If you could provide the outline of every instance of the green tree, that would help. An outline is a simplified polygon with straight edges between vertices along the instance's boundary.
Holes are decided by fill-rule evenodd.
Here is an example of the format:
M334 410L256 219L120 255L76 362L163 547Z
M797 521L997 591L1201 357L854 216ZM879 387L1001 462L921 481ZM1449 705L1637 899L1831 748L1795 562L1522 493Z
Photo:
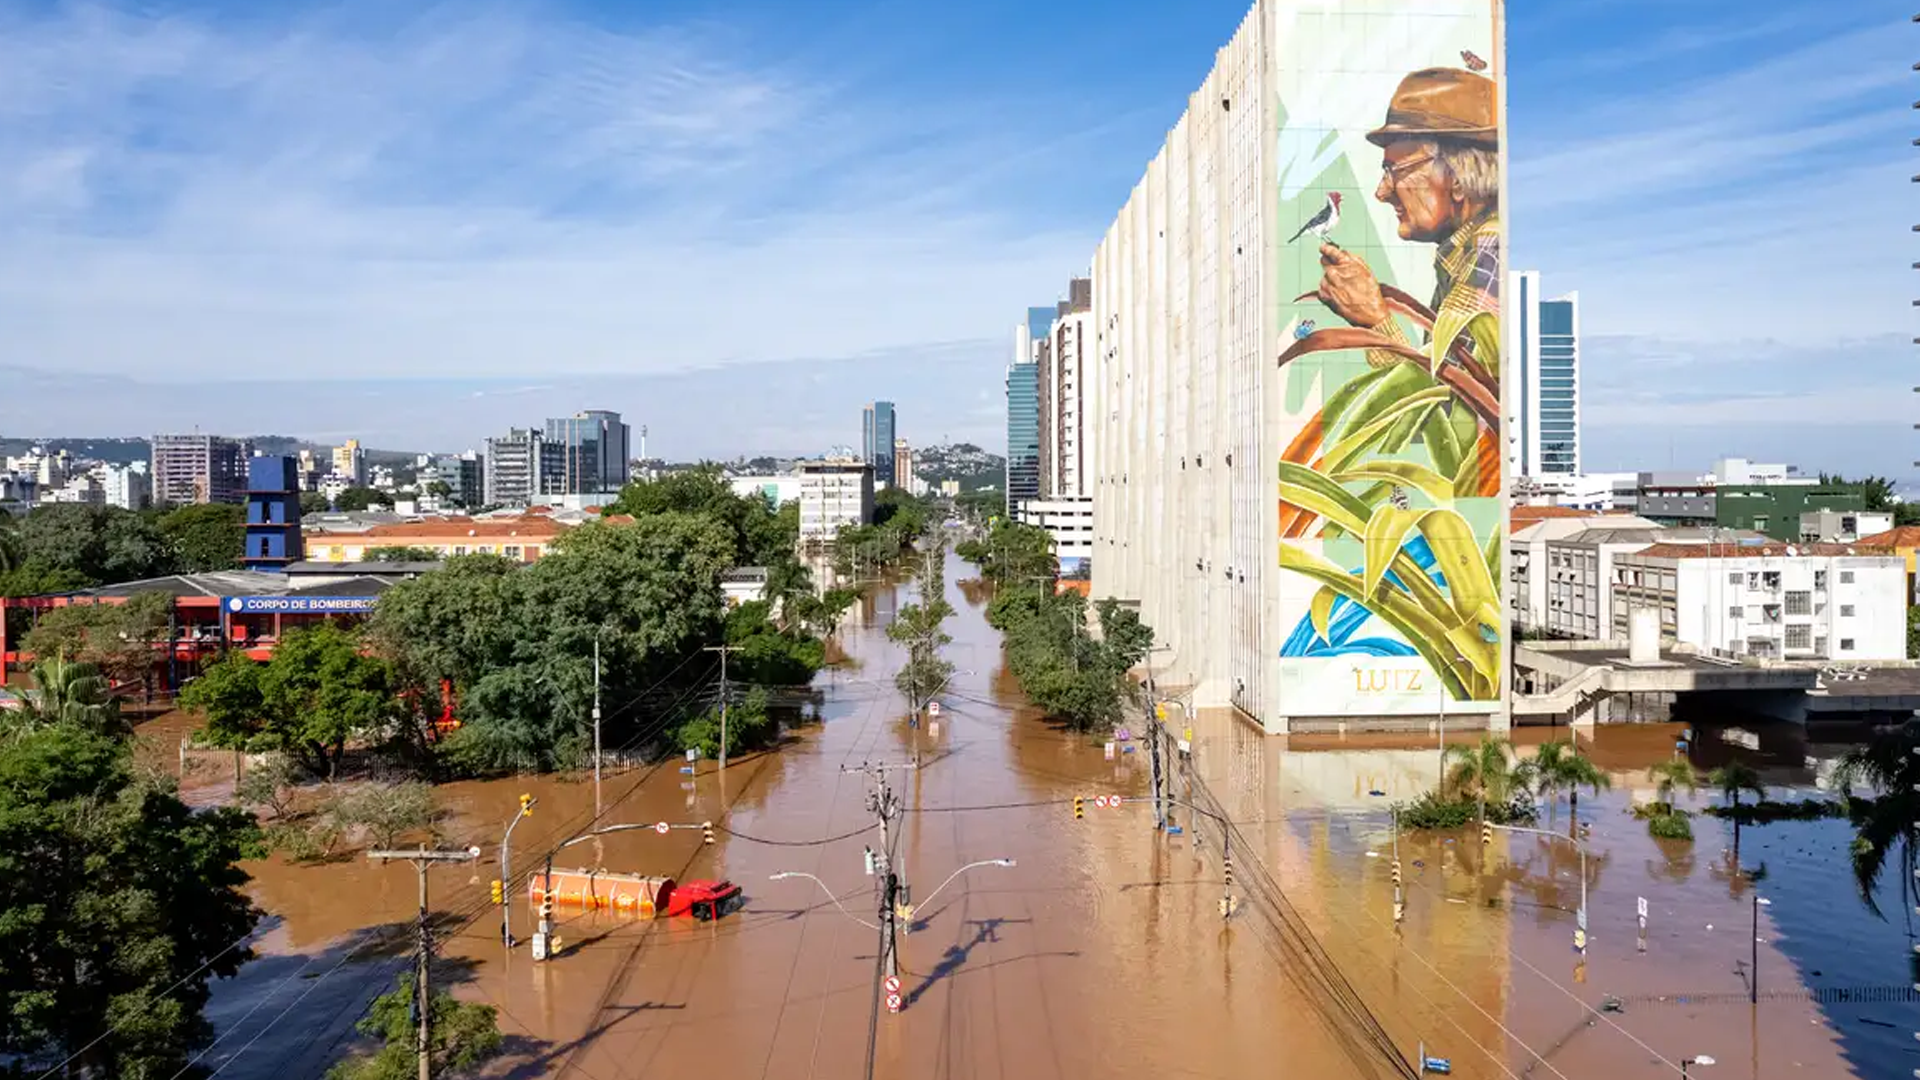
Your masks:
M1446 774L1446 783L1457 798L1478 799L1490 804L1505 804L1524 791L1523 781L1529 774L1516 768L1511 741L1494 735L1484 734L1477 743L1448 745L1446 749L1446 760L1452 763Z
M1742 792L1751 793L1758 799L1765 799L1766 789L1754 767L1742 761L1735 761L1709 772L1708 783L1720 792L1724 801L1734 811L1731 815L1734 827L1732 855L1734 867L1738 866L1742 823L1739 811Z
M117 508L68 503L42 506L26 516L16 529L21 566L39 566L45 573L60 572L84 585L123 582L172 573L175 564L168 544L150 517Z
M1696 791L1699 785L1698 773L1690 763L1680 758L1671 758L1648 769L1647 778L1656 785L1656 804L1671 810L1676 792L1683 789L1689 793Z
M725 725L727 749L729 757L770 745L779 730L771 714L769 693L762 687L750 687L742 691L736 683L729 691L737 696L729 701ZM722 725L719 705L713 704L680 726L676 733L676 743L681 750L692 749L709 758L718 757Z
M392 737L399 712L394 675L386 660L363 654L359 635L329 622L286 632L268 662L258 663L237 652L209 668L182 691L181 704L206 718L205 734L217 745L285 751L312 774L333 777L351 740Z
M595 523L569 531L550 554L523 569L496 557L455 557L443 569L394 586L383 597L371 625L381 653L394 659L404 684L417 700L436 700L443 678L455 686L462 725L444 748L454 767L472 771L568 766L583 760L590 743L595 639L601 641L603 697L608 705L606 735L616 746L635 721L669 722L651 712L631 708L642 689L701 673L685 661L703 646L719 642L725 619L719 574L735 565L734 538L723 524L702 516L663 512L646 514L631 523Z
M1573 826L1577 832L1579 790L1584 787L1596 795L1602 790L1611 786L1610 778L1582 753L1576 742L1561 740L1542 744L1531 762L1531 774L1540 794L1552 802L1562 790L1568 795Z
M372 488L361 486L345 488L334 500L334 506L338 511L347 512L365 511L376 508L391 509L394 501L391 494Z
M1003 520L996 524L984 541L971 541L960 546L955 553L979 566L982 576L1001 584L1028 582L1039 580L1051 582L1058 576L1058 565L1054 555L1052 538L1046 530L1016 522Z
M123 737L129 730L121 717L117 700L112 696L108 681L96 664L70 661L56 655L36 662L32 668L35 687L23 716L30 726L43 727L63 725L107 737Z
M1910 502L1901 502L1893 505L1894 521L1896 527L1915 525L1920 525L1920 503Z
M314 491L302 492L299 498L300 511L304 515L310 515L328 512L331 508L331 502L324 493Z
M1907 610L1907 624L1906 649L1909 659L1920 659L1920 607L1910 606Z
M443 557L440 552L429 548L401 545L386 545L368 548L363 557L366 562L440 562Z
M1878 795L1856 815L1856 834L1851 849L1853 871L1860 896L1869 910L1884 917L1873 894L1889 859L1897 856L1903 906L1911 905L1920 845L1920 721L1909 720L1898 727L1879 730L1864 744L1844 753L1835 772L1834 784L1849 797L1856 785L1867 785Z
M158 529L170 549L173 565L180 573L199 573L237 568L245 548L245 507L231 504L202 504L180 507L159 518Z
M362 833L369 849L392 849L404 835L430 829L440 820L432 787L416 780L397 783L371 783L357 786L338 795L324 811L344 831Z
M1095 605L1100 624L1102 640L1112 652L1114 661L1123 670L1129 670L1147 660L1153 645L1154 635L1153 629L1142 621L1136 608L1125 606L1115 599L1103 599Z
M357 1024L360 1033L383 1043L375 1052L353 1056L332 1066L326 1080L413 1080L418 1074L417 984L413 972L402 974L396 989L375 999L364 1018ZM497 1012L492 1006L462 1002L442 989L430 994L430 1070L434 1076L449 1077L472 1073L500 1053L505 1042L497 1026Z
M213 1032L203 1015L209 979L231 976L252 953L232 944L250 934L257 916L241 887L248 881L239 861L257 853L257 831L246 813L222 807L193 812L151 775L135 768L129 743L61 722L0 741L0 871L19 885L0 897L0 1056L24 1076L167 1077L186 1071L196 1051L209 1045Z
M40 657L65 657L94 664L117 685L139 682L146 687L163 652L172 611L172 596L159 591L142 591L119 602L74 603L46 611L23 641L26 649Z

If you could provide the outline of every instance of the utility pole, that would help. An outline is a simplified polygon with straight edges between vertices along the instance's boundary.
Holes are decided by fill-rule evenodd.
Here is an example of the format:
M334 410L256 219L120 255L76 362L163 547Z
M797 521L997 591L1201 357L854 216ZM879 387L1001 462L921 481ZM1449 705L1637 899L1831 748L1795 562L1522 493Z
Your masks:
M519 798L519 807L505 827L499 853L501 877L494 885L494 901L502 905L503 925L503 940L507 948L511 950L515 943L511 930L512 894L514 889L510 858L510 847L511 833L520 821L530 816L537 799L528 794L522 794Z
M726 645L706 647L704 651L717 651L720 655L720 707L721 729L718 758L718 769L723 775L727 766L727 731L729 696L727 676L727 655L737 647Z
M384 862L394 859L404 859L412 862L417 869L419 892L418 927L418 947L416 985L418 1080L431 1080L431 1017L430 966L432 939L429 919L427 870L435 862L475 862L482 852L478 846L458 850L418 848L414 850L377 850L368 852L369 859Z
M873 785L868 794L867 809L876 815L881 835L879 850L866 852L871 869L876 878L878 946L873 989L874 998L870 1015L866 1077L871 1080L874 1075L879 1011L882 1003L883 978L889 1011L898 1012L904 999L898 994L897 912L907 901L907 892L893 864L892 844L896 836L891 824L900 811L900 805L884 775L887 768L913 768L909 766L864 763L857 768L843 768L843 772L859 771L868 775Z

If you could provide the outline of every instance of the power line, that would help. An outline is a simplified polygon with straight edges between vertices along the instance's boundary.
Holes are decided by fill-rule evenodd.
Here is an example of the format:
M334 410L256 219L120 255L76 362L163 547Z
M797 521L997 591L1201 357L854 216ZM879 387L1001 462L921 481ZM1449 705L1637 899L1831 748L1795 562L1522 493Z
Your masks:
M714 826L716 831L722 832L731 837L751 843L779 847L812 847L823 846L847 840L873 831L875 826L870 824L836 836L806 840L777 840L756 837L741 833L717 821Z

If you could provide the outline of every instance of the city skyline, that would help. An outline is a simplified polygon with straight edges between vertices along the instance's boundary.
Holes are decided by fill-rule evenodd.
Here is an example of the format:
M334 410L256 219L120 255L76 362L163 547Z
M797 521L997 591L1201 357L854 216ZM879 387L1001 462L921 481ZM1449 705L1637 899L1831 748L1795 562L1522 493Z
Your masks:
M1074 272L1243 3L1209 2L1166 12L1124 3L1111 11L1111 53L1021 75L982 104L970 65L998 34L998 10L973 11L934 42L926 28L888 24L899 54L836 80L820 78L818 57L850 24L798 36L780 8L750 6L724 31L668 6L636 23L578 7L546 20L442 11L393 32L365 5L303 5L239 24L205 10L161 15L12 8L7 49L37 109L0 114L0 136L14 149L17 243L0 257L0 280L25 334L0 361L19 385L48 389L0 403L0 430L34 435L222 426L257 396L234 377L284 379L289 431L392 444L388 431L311 399L402 393L396 374L497 393L565 380L595 385L636 370L683 385L746 363L831 364L874 352L996 351L1006 312ZM1816 458L1823 467L1908 475L1906 451L1870 458L1909 425L1882 390L1905 359L1904 178L1893 156L1905 149L1898 12L1881 0L1815 16L1782 3L1661 6L1622 0L1595 10L1514 11L1511 23L1514 259L1583 292L1589 467L1619 467L1634 448L1664 464L1728 452ZM751 173L787 154L861 87L900 86L904 103L952 122L932 145L876 155L909 119L875 104L857 145L826 140L798 160L863 163L830 188L805 184L783 206ZM747 280L806 308L768 312L776 344L699 313L734 290L699 284ZM1820 236L1856 256L1807 281L1754 275L1817 212ZM94 412L133 411L178 392L196 399L159 418L92 427L39 406L89 385ZM323 71L343 65L422 102L416 116L372 118ZM504 132L559 152L567 168L526 165L480 183L487 136ZM878 307L836 277L880 258L896 271L895 300ZM656 284L671 319L647 319L637 361L624 315L636 283ZM701 209L731 196L768 207L769 233L748 237ZM1744 194L1724 200L1691 165L1739 147ZM430 291L396 294L395 261L420 257L448 272ZM221 119L195 106L210 79L259 107ZM572 48L615 81L552 76L542 59ZM492 415L417 440L435 448L471 444L501 422ZM874 202L870 185L903 170L926 195ZM686 86L628 73L638 56L681 63ZM473 132L449 124L532 91L546 111L485 110ZM459 70L423 62L475 41L495 46ZM193 149L164 159L125 133L151 129ZM1000 142L1038 139L1073 154L980 153ZM1734 364L1748 376L1708 396L1689 388ZM1591 230L1583 219L1625 207L1635 230ZM1848 164L1816 175L1793 164L1809 150ZM301 131L332 168L299 169ZM1817 310L1838 332L1768 317ZM989 121L1007 112L1049 118L998 131ZM1075 172L1065 183L1024 183L1065 163ZM662 243L629 243L640 228L666 222ZM645 248L676 259L674 275L632 253ZM951 424L984 446L995 423ZM899 234L924 238L912 258L888 247ZM1069 4L1036 17L1045 26L1077 19ZM1592 78L1542 81L1568 65ZM1000 362L980 368L981 385L997 385ZM75 75L62 57L97 58ZM274 54L272 70L239 58ZM1594 169L1611 159L1648 167Z

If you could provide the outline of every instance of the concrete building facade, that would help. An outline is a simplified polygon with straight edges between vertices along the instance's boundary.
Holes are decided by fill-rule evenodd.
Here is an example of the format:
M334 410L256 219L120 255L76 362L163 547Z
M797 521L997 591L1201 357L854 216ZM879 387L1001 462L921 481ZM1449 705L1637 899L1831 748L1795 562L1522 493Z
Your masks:
M1856 546L1832 544L1661 544L1614 558L1611 609L1614 636L1624 640L1633 610L1656 609L1662 637L1728 658L1852 662L1905 659L1906 653L1906 566L1895 554L1868 554Z
M1067 299L1059 301L1046 337L1035 343L1039 464L1038 490L1040 499L1077 499L1084 496L1087 471L1087 447L1085 431L1086 353L1091 321L1092 282L1088 278L1071 279Z
M347 439L344 444L333 449L331 456L331 465L333 474L345 480L352 486L365 486L367 482L367 468L365 451L357 439Z
M506 436L488 438L486 442L483 476L483 503L488 506L529 506L542 501L545 496L565 494L566 451L564 446L547 440L540 429L510 429Z
M799 462L796 467L799 480L800 536L802 543L831 543L843 527L871 524L874 516L874 467L870 462L849 458L829 458Z
M185 505L203 503L242 503L247 489L247 463L252 454L251 442L210 435L154 435L151 445L152 502L163 505Z
M1499 347L1501 137L1502 5L1486 0L1340 5L1259 0L1225 47L1095 253L1085 415L1095 522L1091 595L1135 601L1162 645L1152 664L1160 685L1187 687L1196 706L1232 705L1274 732L1430 725L1443 710L1451 725L1504 724L1507 617L1500 599L1499 553L1505 517L1505 415L1490 363ZM1421 306L1478 314L1476 338L1426 346L1419 326L1391 312L1364 328L1316 299L1329 252L1340 253ZM1390 199L1442 150L1472 168L1478 194L1428 235L1402 237ZM1391 557L1418 598L1387 598L1357 538L1383 506L1425 514ZM1366 389L1429 433L1418 445L1388 438L1390 425L1344 424ZM1473 275L1439 274L1442 239L1478 260ZM1361 352L1322 332L1349 326L1365 330L1373 352ZM1402 137L1422 124L1458 133L1443 139ZM1441 122L1429 108L1444 98L1458 115ZM1483 72L1456 67L1469 53ZM1430 567L1445 562L1444 585Z

